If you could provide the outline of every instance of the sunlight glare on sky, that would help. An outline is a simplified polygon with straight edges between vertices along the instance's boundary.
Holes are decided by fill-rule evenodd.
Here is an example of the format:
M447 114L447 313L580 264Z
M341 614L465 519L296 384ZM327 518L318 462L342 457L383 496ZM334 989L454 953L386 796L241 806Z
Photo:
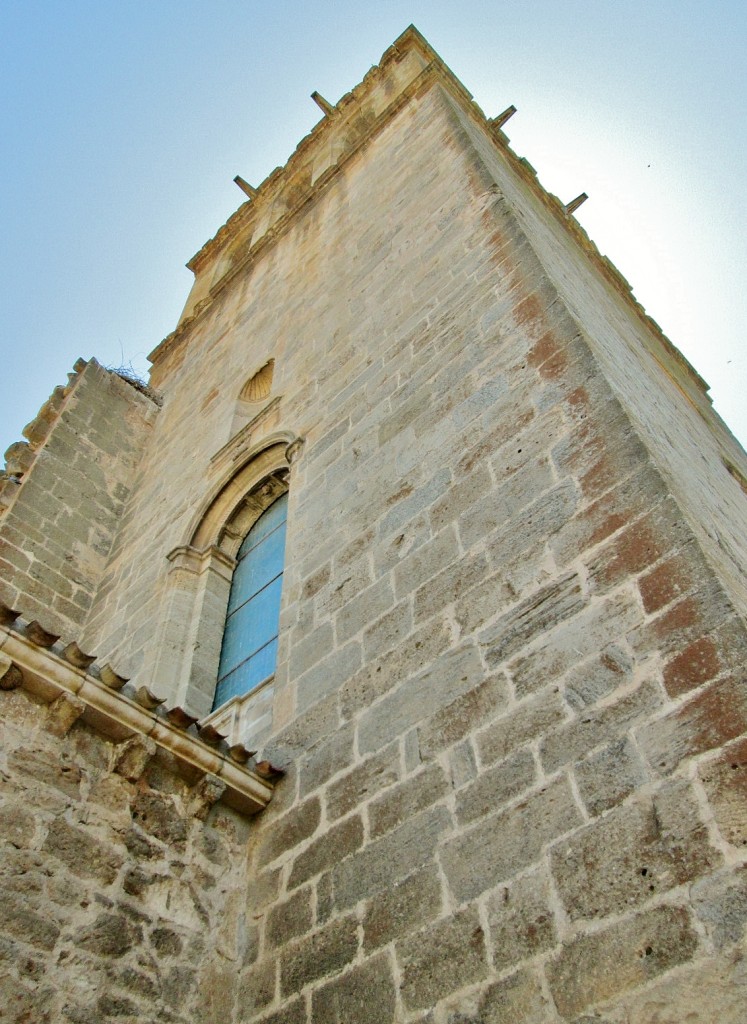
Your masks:
M536 167L541 183L566 202L584 190L590 197L577 219L632 285L635 296L710 384L717 409L744 444L747 439L747 357L744 346L747 197L747 5L741 2L616 3L612 0L497 2L356 4L167 0L104 4L95 0L5 0L0 7L0 63L3 226L0 301L4 378L0 440L4 452L79 356L147 373L146 356L175 325L192 281L184 264L244 200L231 178L238 173L256 186L287 158L320 117L308 94L316 88L333 103L354 86L409 23L413 21L491 117L513 103L519 111L506 127L513 149Z

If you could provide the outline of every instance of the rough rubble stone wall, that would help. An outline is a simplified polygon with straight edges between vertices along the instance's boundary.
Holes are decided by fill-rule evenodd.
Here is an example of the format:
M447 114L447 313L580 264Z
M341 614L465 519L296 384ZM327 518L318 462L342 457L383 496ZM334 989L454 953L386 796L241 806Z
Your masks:
M49 426L45 425L45 436L10 506L0 521L0 598L29 619L40 619L43 625L69 639L78 639L96 590L101 581L146 436L157 409L152 400L92 360L82 367Z
M206 1024L233 1019L236 975L241 964L254 956L255 930L239 911L245 880L245 846L248 824L231 812L201 799L201 789L193 790L137 743L114 744L99 737L84 724L75 724L66 736L53 706L37 706L22 690L0 693L0 903L0 1020L15 1024L32 1021L48 1024L101 1024L118 1021Z

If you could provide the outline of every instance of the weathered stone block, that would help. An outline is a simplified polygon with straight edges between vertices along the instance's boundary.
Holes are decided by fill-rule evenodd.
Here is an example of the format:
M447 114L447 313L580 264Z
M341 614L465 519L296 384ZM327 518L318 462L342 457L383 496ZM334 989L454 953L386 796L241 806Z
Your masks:
M636 789L648 781L647 773L640 757L629 739L620 739L575 765L574 772L579 792L589 814L593 817L621 802Z
M19 895L5 891L0 897L0 914L4 927L10 935L37 948L49 951L53 949L61 931L57 923L44 913L30 905L28 900Z
M353 743L355 730L351 724L337 730L330 737L319 744L304 758L299 767L300 783L300 796L304 797L351 764L354 758Z
M348 773L330 784L327 791L327 813L332 820L340 817L377 793L398 781L400 774L398 745L394 743L352 768Z
M359 672L354 670L339 688L340 708L345 719L352 717L360 710L366 708L378 697L391 690L399 683L423 671L431 662L453 644L451 630L446 622L439 620L430 620L409 636L391 652L368 664Z
M74 695L63 692L48 706L46 728L51 734L61 738L67 735L72 727L82 714L86 706L82 700Z
M615 703L588 710L579 717L549 733L541 743L541 758L544 770L550 774L562 766L584 758L595 747L614 741L658 708L664 702L660 688L654 681L644 681L633 691L619 698Z
M298 677L311 668L333 648L334 642L332 626L329 622L324 622L301 641L292 644L289 666L289 671L294 677Z
M417 724L430 712L454 700L457 696L471 688L482 678L484 672L476 646L464 645L438 657L419 675L403 683L383 700L362 714L358 726L358 743L360 752L367 753L379 749L405 729Z
M365 630L363 640L365 661L370 661L396 648L413 630L411 603L407 597L384 615L373 625Z
M276 995L278 959L274 957L256 963L244 970L240 978L237 990L237 1000L242 1009L242 1013L250 1019L254 1015L258 1014L275 1000Z
M553 459L561 473L569 471L580 480L584 495L590 500L594 500L635 472L638 467L648 459L648 452L636 434L618 402L601 395L596 399L589 395L587 388L582 386L573 395L574 410L579 413L582 408L588 414L582 421L583 429L573 431L553 449ZM601 392L605 383L598 377L592 381L596 391Z
M131 1017L137 1015L140 1008L131 998L111 992L101 994L96 1002L96 1013L99 1019L104 1020L114 1018Z
M500 969L519 963L555 945L557 936L553 912L551 908L548 882L543 871L533 871L496 891L488 900L487 907L490 943L494 965Z
M602 653L576 666L571 674L565 679L564 694L570 706L577 711L594 704L600 699L631 680L634 663L629 654L618 644L610 644L603 649Z
M313 914L311 898L311 888L297 890L285 902L273 906L268 913L265 931L266 943L270 949L279 947L310 930L313 923Z
M403 558L394 570L395 592L399 600L433 578L447 566L456 561L459 556L459 548L453 528L447 527L430 540Z
M121 957L142 939L142 932L139 926L135 925L122 914L110 913L103 913L98 915L94 922L78 931L75 936L75 942L78 947L101 956Z
M470 635L515 603L518 595L516 589L507 577L507 566L505 561L496 572L491 568L486 555L470 553L466 558L485 559L487 566L483 578L461 595L457 596L454 606L454 616L464 636ZM464 564L463 560L458 563L456 568Z
M725 870L713 876L703 878L694 884L691 891L693 904L697 917L703 922L717 950L736 944L743 940L747 926L747 865L740 865L730 870Z
M569 675L569 681L573 682L576 666L580 660L595 654L606 646L610 637L622 637L641 620L640 610L633 597L627 593L621 593L604 600L596 600L580 614L576 615L541 638L534 649L516 659L509 667L518 696L522 696L573 670L573 675Z
M667 489L660 476L649 463L645 463L640 470L625 479L590 505L564 519L550 545L559 566L563 566L572 561L582 552L599 544L619 530L629 526L633 521L653 507L667 494Z
M149 762L156 752L157 747L153 740L146 737L137 736L114 747L112 753L112 770L129 781L134 783L142 776Z
M378 538L383 539L393 532L400 530L420 513L433 504L447 489L451 479L450 469L440 468L427 482L410 493L403 494L402 498L395 504L379 523L378 532Z
M353 853L362 845L364 832L361 816L355 815L329 828L298 855L293 865L288 883L289 887L294 888L323 871L328 869Z
M391 830L416 813L443 799L449 792L448 780L440 765L431 764L418 773L413 775L370 803L368 807L368 815L371 838L375 838Z
M154 949L162 956L179 956L183 948L183 942L179 935L171 929L166 927L157 927L151 932L150 941Z
M498 533L487 541L487 551L492 567L498 571L538 545L544 546L573 516L579 499L576 487L572 482L566 481L548 491L506 523Z
M705 683L716 676L723 667L716 642L710 637L703 637L694 641L669 659L664 668L663 677L666 690L672 696L678 696Z
M312 1019L329 1024L390 1024L396 1018L396 986L389 958L382 954L354 967L337 978L314 990L312 998Z
M631 646L636 653L647 654L660 650L667 655L672 655L700 637L711 632L724 625L733 615L733 607L720 587L712 581L700 587L697 592L683 597L630 632L628 638Z
M475 779L478 773L475 751L471 741L467 739L449 748L448 754L448 771L453 789L459 789Z
M170 846L180 847L185 844L188 833L188 826L183 813L176 805L173 798L152 791L140 789L136 791L131 807L133 821L156 838Z
M413 600L414 620L418 624L437 614L456 601L466 601L467 597L489 574L488 560L484 553L471 552L440 571L416 590ZM497 612L499 607L495 607L492 613L488 613L488 617ZM500 590L500 584L496 581L497 585L496 589Z
M747 736L725 747L715 759L701 765L698 771L702 780L718 826L724 838L735 847L744 850L747 845Z
M30 784L37 783L50 787L73 799L78 799L81 776L80 767L64 754L60 757L49 751L42 749L31 749L29 750L15 750L9 753L8 762L10 768L28 778Z
M653 768L665 775L674 771L683 759L718 747L747 731L747 693L741 679L729 677L711 684L667 716L639 729L639 742L644 754Z
M665 976L642 991L623 998L620 1007L612 1010L614 1024L623 1019L633 1024L682 1024L690 1019L696 1024L709 1024L712 1020L722 1024L742 1024L747 997L747 972L743 955L735 953L728 957L703 959Z
M401 994L407 1010L430 1008L449 993L485 978L488 971L484 934L476 909L470 908L397 942L396 946L402 972Z
M337 641L341 644L352 637L362 629L388 611L395 602L391 584L388 578L383 578L345 603L336 615L335 626Z
M504 761L483 772L467 787L458 793L456 811L459 824L467 824L499 809L506 803L532 787L535 782L537 770L534 758L530 750L525 748L515 752Z
M304 712L323 698L338 691L343 683L356 673L360 667L362 658L360 644L352 641L341 648L334 650L303 675L298 681L297 698L297 708L299 712Z
M460 537L466 550L481 542L492 533L501 531L507 522L515 517L553 487L555 479L547 457L540 457L522 472L517 472L499 455L492 460L500 485L492 499L473 504L460 517L458 523Z
M668 497L594 553L588 564L590 578L595 589L603 591L643 572L670 552L690 539L690 532L673 499ZM654 588L664 586L664 569L660 566ZM656 603L651 585L642 584L650 602ZM654 607L647 607L644 599L645 611L652 611ZM669 582L670 587L676 586L673 577ZM668 602L659 598L659 607Z
M274 822L272 828L265 833L258 846L256 858L258 864L268 864L311 836L317 828L321 819L321 804L318 796L313 796L293 808Z
M580 936L567 944L558 956L548 963L546 970L552 996L561 1015L568 1019L584 1010L644 984L675 966L690 961L697 949L697 937L686 910L680 907L661 906L615 923L598 931Z
M312 748L321 738L328 736L336 731L340 723L340 718L337 693L333 693L305 712L297 714L287 726L274 734L270 746L271 751L282 751L289 759L294 760L301 754ZM277 804L273 800L273 808Z
M491 764L506 757L519 746L531 742L567 718L568 712L561 699L557 688L551 688L524 701L477 734L476 741L478 751L481 761L485 764Z
M286 997L297 993L308 983L338 972L355 958L358 948L357 922L354 917L342 917L328 924L318 931L287 947L280 955L280 993Z
M382 540L374 543L371 553L373 560L375 578L379 578L389 573L401 563L402 559L428 542L432 536L432 532L426 514L422 513L414 519L403 525L400 531L390 535Z
M252 871L252 881L247 892L247 908L250 913L257 914L264 910L268 905L279 898L282 874L282 868L278 867L262 870L259 858L255 862L256 866Z
M430 864L387 889L366 905L363 916L364 948L367 952L387 944L394 939L414 931L440 915L442 911L442 896L440 879L435 865Z
M25 808L24 804L19 801L9 801L0 805L0 834L3 842L19 849L31 847L35 834L36 828L35 816Z
M504 675L497 674L487 678L472 689L461 695L418 727L418 735L421 753L426 758L433 756L443 749L457 742L495 717L496 712L504 708L508 701L508 685Z
M663 787L651 800L645 798L617 809L554 846L551 852L551 865L558 893L571 920L605 917L642 904L655 895L697 878L719 864L721 856L710 844L707 829L701 819L699 808L687 782Z
M439 806L421 812L395 830L371 843L354 855L336 866L333 871L335 901L339 911L351 906L361 899L372 898L429 861L441 836L450 827L451 819L447 810Z
M481 464L466 476L462 474L462 478L448 490L444 496L437 501L429 511L430 520L434 532L443 529L446 525L459 520L466 510L476 503L486 498L495 487L486 464Z
M368 588L374 583L374 575L371 569L371 560L369 552L365 552L355 560L343 563L336 557L329 584L317 597L317 614L320 619L326 616L332 616L349 601Z
M489 665L496 667L539 635L580 612L586 604L578 576L572 572L542 588L504 615L494 624L478 635L479 642L485 649L485 656Z
M582 824L582 818L566 780L560 778L507 810L481 820L477 826L447 842L439 855L450 887L459 903L471 899L492 888L533 864L539 857L544 845Z
M698 573L692 563L690 555L693 546L688 546L684 551L672 554L664 561L640 577L638 584L644 608L647 613L651 614L663 608L689 591L695 584Z
M95 878L106 884L111 884L115 879L124 859L119 850L101 841L96 834L69 824L62 818L57 818L51 823L42 849L63 863L72 873L85 878Z
M447 1024L523 1024L549 1024L554 1014L544 994L540 980L531 970L523 969L488 985L475 996L460 996L447 1003ZM450 1010L452 1001L456 1009Z

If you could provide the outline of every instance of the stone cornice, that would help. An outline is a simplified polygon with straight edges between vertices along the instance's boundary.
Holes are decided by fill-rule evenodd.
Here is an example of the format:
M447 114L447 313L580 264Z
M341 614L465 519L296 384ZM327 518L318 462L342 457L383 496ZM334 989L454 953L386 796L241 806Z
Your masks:
M160 701L143 688L132 697L121 691L127 682L106 666L96 675L89 669L95 659L82 653L75 643L61 649L53 635L47 633L37 624L12 619L14 613L3 606L0 610L5 621L0 627L0 691L21 687L56 711L58 732L67 731L79 717L102 735L120 744L136 739L154 752L159 748L170 756L186 777L196 780L211 779L216 796L228 805L245 814L255 814L267 805L273 793L272 783L281 774L266 762L259 764L255 772L244 764L252 753L240 748L224 751L220 746L220 736L211 734L209 725L201 728L210 743L189 732L196 721L179 707L163 712Z

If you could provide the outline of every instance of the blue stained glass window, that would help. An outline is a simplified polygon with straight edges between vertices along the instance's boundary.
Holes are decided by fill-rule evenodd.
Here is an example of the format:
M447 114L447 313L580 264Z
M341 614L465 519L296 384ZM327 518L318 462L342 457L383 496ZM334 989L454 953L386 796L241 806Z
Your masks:
M283 494L257 520L240 546L231 586L213 709L217 708L234 696L247 693L274 672L277 652L287 513L287 494Z

